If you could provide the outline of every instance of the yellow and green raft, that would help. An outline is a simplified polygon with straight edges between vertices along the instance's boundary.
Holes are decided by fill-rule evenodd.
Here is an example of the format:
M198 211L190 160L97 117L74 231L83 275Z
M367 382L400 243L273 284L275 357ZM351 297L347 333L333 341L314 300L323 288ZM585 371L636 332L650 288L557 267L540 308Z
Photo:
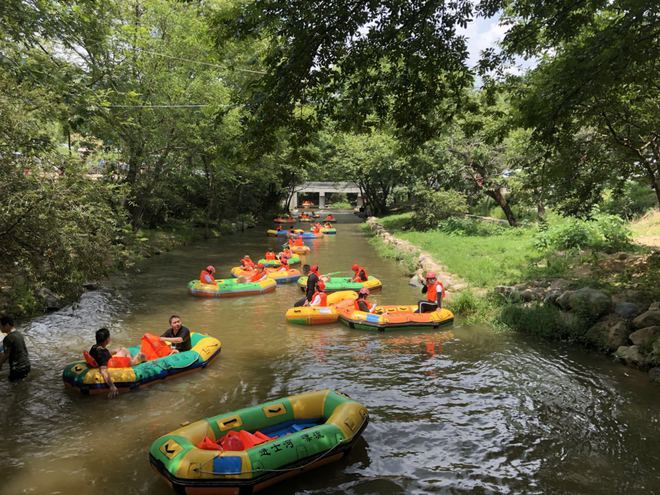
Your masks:
M382 305L376 307L372 313L356 310L354 306L348 306L338 309L339 320L349 327L354 329L383 331L422 329L436 329L442 326L453 324L454 314L449 310L444 308L424 313L415 313L418 307L414 305Z
M150 447L149 455L151 464L179 494L255 493L282 480L340 459L346 455L368 423L368 411L363 405L335 391L323 390L294 395L197 421L158 438ZM217 442L230 431L259 431L275 439L242 451L203 450L195 446L207 437Z
M184 373L205 368L221 351L221 342L216 338L197 332L191 332L191 350L172 354L164 357L123 368L108 368L109 373L116 387L121 391L127 391ZM63 380L66 386L73 388L84 394L94 394L108 392L108 387L98 368L90 367L85 361L81 360L67 364L63 371ZM138 353L140 346L129 347L132 356Z

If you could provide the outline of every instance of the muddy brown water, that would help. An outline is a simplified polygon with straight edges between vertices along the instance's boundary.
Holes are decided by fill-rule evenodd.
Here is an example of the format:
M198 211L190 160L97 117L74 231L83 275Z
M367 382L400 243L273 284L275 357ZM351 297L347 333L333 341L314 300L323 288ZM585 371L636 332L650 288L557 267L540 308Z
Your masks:
M187 422L294 393L328 387L341 391L368 406L371 423L347 459L278 485L268 493L338 494L469 493L574 493L578 494L660 493L660 388L648 382L646 374L613 363L609 358L564 345L542 342L516 334L498 332L487 326L465 326L458 320L452 329L378 334L349 329L339 324L320 327L295 327L284 322L283 313L301 294L295 285L279 286L275 293L257 297L215 300L188 297L185 285L209 262L227 276L242 254L258 255L280 242L265 237L263 228L177 250L143 262L140 273L113 279L107 289L86 293L79 303L22 325L34 365L29 379L15 386L6 382L7 368L0 372L0 494L173 494L150 467L147 452L153 439ZM223 353L206 369L109 400L104 397L84 397L63 388L61 367L91 346L96 328L110 326L114 345L134 345L145 331L163 332L172 313L181 315L186 326L221 338ZM353 217L340 217L337 236L314 241L308 261L319 263L322 272L346 270L357 260L384 281L384 290L372 298L383 303L415 303L419 290L410 287L395 263L379 258Z

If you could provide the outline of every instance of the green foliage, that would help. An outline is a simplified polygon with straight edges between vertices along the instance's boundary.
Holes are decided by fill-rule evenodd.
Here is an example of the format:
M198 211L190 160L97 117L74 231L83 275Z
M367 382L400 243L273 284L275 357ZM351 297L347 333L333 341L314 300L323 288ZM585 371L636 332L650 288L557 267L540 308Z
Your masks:
M610 190L606 191L604 200L600 206L600 210L605 213L620 216L627 219L631 219L642 215L653 209L657 204L657 199L653 190L645 184L641 184L633 181L627 181L623 186Z
M426 230L436 228L443 220L467 213L468 208L466 199L464 195L456 191L450 190L444 191L435 191L423 189L417 191L412 222L415 227L422 230Z
M441 222L438 227L439 230L450 235L467 236L491 236L505 234L508 228L498 224L467 217L453 217Z
M596 214L593 220L584 220L576 218L567 218L539 231L535 238L535 247L542 251L570 250L590 249L608 251L614 251L626 248L630 243L631 233L625 222L619 217L614 215Z

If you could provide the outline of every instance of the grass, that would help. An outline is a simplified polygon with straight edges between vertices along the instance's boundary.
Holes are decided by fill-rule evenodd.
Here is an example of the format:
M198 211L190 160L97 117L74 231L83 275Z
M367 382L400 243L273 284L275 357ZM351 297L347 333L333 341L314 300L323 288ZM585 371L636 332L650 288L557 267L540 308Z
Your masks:
M411 215L404 213L383 218L382 223L386 229L398 237L412 243L428 253L447 267L448 271L457 274L475 286L489 288L508 283L513 283L521 279L529 268L531 255L536 255L533 245L533 236L536 230L532 227L505 229L494 235L454 235L439 230L424 232L408 231L406 227Z
M654 209L631 223L630 228L633 234L634 239L641 244L649 245L653 247L660 248L660 210Z

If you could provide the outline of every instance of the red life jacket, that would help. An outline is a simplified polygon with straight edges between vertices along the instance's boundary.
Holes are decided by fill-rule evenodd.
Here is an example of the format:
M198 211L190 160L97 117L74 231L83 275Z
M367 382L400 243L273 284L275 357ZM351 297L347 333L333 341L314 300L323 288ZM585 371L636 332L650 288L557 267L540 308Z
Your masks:
M371 310L373 307L373 305L370 305L369 302L364 299L356 299L354 302L354 306L357 311L366 311L360 307L359 302L361 301L365 303L368 309L367 308L367 312L371 311Z
M327 301L327 294L324 292L315 292L312 298L312 301L318 296L320 295L320 303L318 306L322 307L326 307L328 306Z
M298 246L304 246L302 237L298 237L295 241L295 245Z
M265 256L265 259L268 260L274 260L276 259L275 254L274 252L267 252Z
M211 284L215 282L213 275L206 270L202 270L199 277L200 282L204 283L205 284Z
M437 302L438 285L440 287L442 298L445 298L445 292L443 284L439 281L435 281L437 282L431 286L427 286L427 300L430 302Z
M250 277L250 281L253 282L257 282L263 278L266 274L266 272L260 272L258 271Z

